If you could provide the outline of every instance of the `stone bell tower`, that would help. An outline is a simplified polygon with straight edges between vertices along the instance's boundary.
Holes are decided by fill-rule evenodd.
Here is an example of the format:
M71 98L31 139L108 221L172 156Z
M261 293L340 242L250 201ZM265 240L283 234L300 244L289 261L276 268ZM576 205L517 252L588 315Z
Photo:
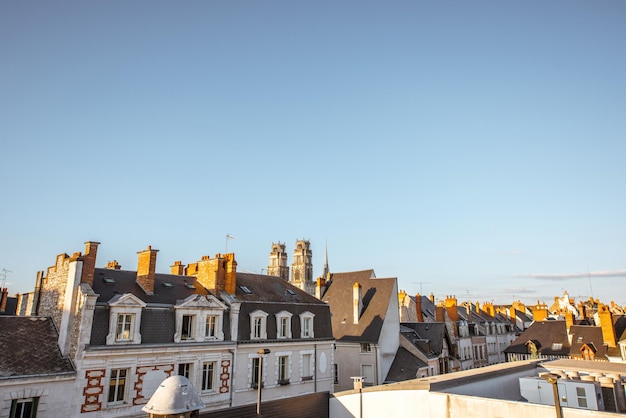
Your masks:
M312 295L315 295L315 285L313 281L312 253L310 249L310 242L307 240L298 240L294 251L293 260L291 267L291 284L299 288Z
M270 276L274 276L279 277L286 281L290 280L289 279L289 268L287 264L287 255L285 251L285 244L280 242L276 243L272 243L272 250L269 257L269 265L267 269L267 274Z

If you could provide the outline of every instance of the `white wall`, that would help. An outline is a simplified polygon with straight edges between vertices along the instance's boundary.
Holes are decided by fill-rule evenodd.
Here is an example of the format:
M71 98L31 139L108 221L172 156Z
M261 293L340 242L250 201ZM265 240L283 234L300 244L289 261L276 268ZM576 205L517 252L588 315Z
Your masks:
M0 380L0 417L9 417L12 400L35 397L39 397L39 402L37 414L37 418L45 418L68 417L74 416L76 409L75 400L75 374L71 376L41 379L36 378L24 379L6 379ZM72 393L72 397L67 395Z

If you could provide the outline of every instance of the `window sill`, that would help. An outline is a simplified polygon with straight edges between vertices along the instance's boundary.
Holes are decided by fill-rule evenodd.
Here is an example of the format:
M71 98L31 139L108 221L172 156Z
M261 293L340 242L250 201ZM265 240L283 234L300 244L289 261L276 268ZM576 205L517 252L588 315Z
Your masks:
M283 380L278 380L278 384L281 385L286 385L290 384L290 379L281 379Z
M302 377L302 381L309 381L313 380L313 376L304 376L306 377Z

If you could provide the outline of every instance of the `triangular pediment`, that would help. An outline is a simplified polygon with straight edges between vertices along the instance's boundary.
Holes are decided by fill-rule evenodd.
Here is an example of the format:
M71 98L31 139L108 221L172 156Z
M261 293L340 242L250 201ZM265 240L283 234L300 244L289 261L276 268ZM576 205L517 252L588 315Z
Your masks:
M215 309L225 310L228 308L213 295L202 296L204 295L190 295L190 296L176 304L176 308Z
M110 307L139 307L144 308L147 304L134 295L129 293L124 294L120 294L116 295L107 302Z

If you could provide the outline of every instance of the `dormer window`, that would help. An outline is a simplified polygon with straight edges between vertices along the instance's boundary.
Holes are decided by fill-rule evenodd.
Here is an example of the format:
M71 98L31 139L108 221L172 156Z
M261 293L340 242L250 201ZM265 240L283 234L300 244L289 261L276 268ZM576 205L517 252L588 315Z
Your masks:
M286 311L282 311L276 314L277 326L277 338L282 339L292 338L291 327L291 320L292 314Z
M267 339L267 318L268 314L266 312L259 310L254 310L250 315L250 326L251 330L250 337L251 340Z
M189 341L198 341L221 340L225 339L222 327L223 321L223 314L227 307L214 296L205 296L194 294L185 299L180 303L175 306L176 312L176 332L174 336L174 342Z
M109 330L106 340L106 345L123 344L141 344L141 338L140 329L142 309L147 305L133 294L124 294L122 295L117 295L111 299L108 303L110 309Z
M314 338L314 317L315 315L308 311L301 314L300 315L301 334L301 338Z

